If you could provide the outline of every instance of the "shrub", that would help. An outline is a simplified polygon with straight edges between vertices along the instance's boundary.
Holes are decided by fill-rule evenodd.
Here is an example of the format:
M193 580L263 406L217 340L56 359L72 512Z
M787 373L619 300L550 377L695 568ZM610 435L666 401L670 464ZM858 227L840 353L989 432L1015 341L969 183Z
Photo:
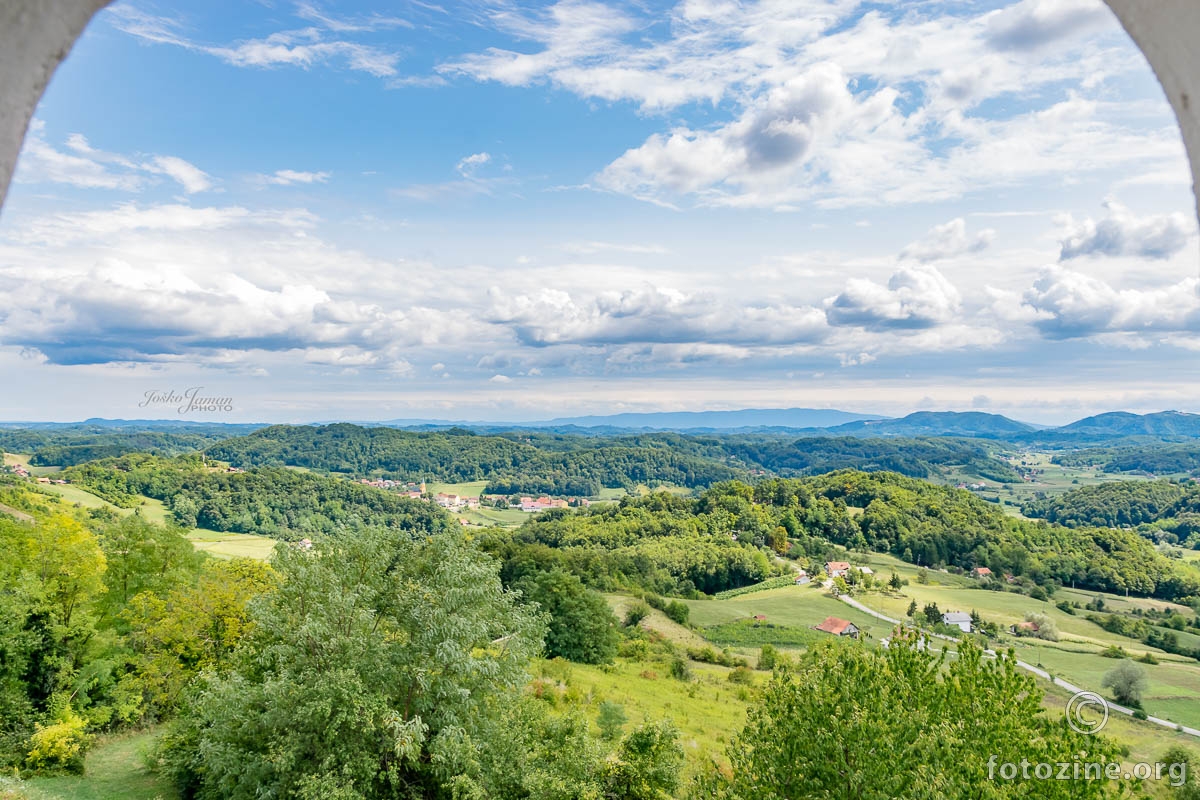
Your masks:
M649 615L651 610L649 605L644 602L639 600L630 605L626 612L624 623L625 627L632 627L637 625Z
M730 672L727 678L731 683L747 685L753 684L753 671L747 667L739 666Z
M600 702L597 723L603 739L611 741L617 739L620 735L623 727L628 719L621 704L609 701Z
M86 722L68 708L61 714L58 722L44 726L39 723L30 739L31 748L26 759L27 766L33 771L64 771L78 774L83 772L85 755L94 738L86 732Z
M775 647L769 644L764 644L760 651L760 653L757 666L759 670L764 670L769 671L774 669L778 662L779 658L779 654Z
M677 656L671 662L669 670L669 674L675 679L683 681L690 681L692 676L690 669L685 659Z
M689 616L690 610L689 606L681 601L674 600L665 605L664 612L668 618L681 625L687 624Z

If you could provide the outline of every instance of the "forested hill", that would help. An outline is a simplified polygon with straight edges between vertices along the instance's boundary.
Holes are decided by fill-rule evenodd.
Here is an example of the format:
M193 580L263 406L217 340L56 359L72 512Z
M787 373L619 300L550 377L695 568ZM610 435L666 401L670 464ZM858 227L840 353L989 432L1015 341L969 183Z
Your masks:
M281 468L265 468L243 473L216 471L203 467L198 457L165 459L140 453L76 466L64 471L65 477L119 506L131 507L141 502L139 495L163 501L179 525L292 539L319 534L334 535L363 526L385 526L408 530L446 530L450 519L436 506L349 481Z
M719 591L762 579L770 573L769 563L761 557L763 547L798 558L816 572L835 554L833 546L888 552L914 564L968 570L977 566L1025 577L1042 585L1056 584L1181 600L1200 593L1200 572L1166 558L1136 532L1106 528L1069 528L1007 517L1000 509L965 492L894 474L843 471L806 479L720 484L693 500L661 494L583 510L545 512L511 533L496 531L487 545L505 564L505 574L512 578L526 571L561 566L600 588L632 586L663 592Z
M814 474L842 468L897 471L916 477L932 477L942 467L955 466L993 481L1017 480L1008 465L992 456L986 443L955 439L862 439L854 437L807 438L761 435L693 436L668 433L602 437L515 431L497 435L478 435L460 428L430 433L336 424L325 426L272 426L242 437L222 441L207 451L209 456L243 468L266 466L296 466L331 473L413 480L426 479L456 482L487 479L490 493L543 492L562 494L594 495L600 488L666 484L703 488L719 481L746 477L751 469L784 476Z
M200 426L162 430L132 428L118 429L82 424L51 429L0 429L0 451L14 453L31 454L30 463L35 466L53 465L65 467L97 459L114 457L130 453L145 452L168 456L201 450L230 435L229 429L213 426ZM235 431L244 434L250 426Z
M1166 480L1150 481L1119 481L1078 488L1062 494L1028 502L1022 506L1022 514L1073 527L1083 525L1121 527L1153 522L1172 512L1188 491L1184 485Z

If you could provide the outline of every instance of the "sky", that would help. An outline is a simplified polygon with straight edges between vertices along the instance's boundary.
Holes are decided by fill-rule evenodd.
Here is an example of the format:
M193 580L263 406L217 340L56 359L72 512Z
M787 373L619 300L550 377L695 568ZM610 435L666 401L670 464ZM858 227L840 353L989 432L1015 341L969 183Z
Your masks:
M918 410L980 410L1051 424L1106 410L1200 410L1200 245L1185 153L1172 113L1145 60L1100 0L732 0L322 3L121 0L98 14L54 78L33 119L0 223L0 420L178 418L178 408L147 393L187 393L229 400L186 417L220 422L414 419L517 421L632 411L813 407L896 415Z

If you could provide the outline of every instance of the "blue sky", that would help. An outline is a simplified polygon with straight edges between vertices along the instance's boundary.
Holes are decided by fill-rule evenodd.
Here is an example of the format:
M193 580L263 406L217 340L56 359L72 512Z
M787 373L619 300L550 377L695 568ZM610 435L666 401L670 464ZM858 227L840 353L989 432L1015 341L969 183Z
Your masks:
M138 406L147 391L204 387L204 394L234 398L235 411L206 419L290 421L411 417L517 420L581 413L812 405L897 414L921 408L987 410L1050 423L1109 408L1199 410L1200 303L1194 207L1180 135L1150 68L1099 0L984 2L816 0L686 0L674 3L171 3L125 0L100 13L54 78L33 123L0 224L0 367L12 387L0 400L0 419L169 416Z

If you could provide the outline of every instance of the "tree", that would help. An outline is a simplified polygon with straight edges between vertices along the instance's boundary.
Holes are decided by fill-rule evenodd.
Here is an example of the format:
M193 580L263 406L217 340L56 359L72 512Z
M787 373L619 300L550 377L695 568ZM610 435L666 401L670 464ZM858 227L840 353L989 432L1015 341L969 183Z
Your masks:
M995 763L1073 761L1085 750L1089 761L1119 760L1119 746L1101 736L1086 737L1046 717L1039 704L1043 695L1033 678L1018 669L1011 655L987 660L978 646L964 640L954 661L918 648L915 632L901 632L884 651L827 644L807 654L793 673L776 673L748 715L747 725L728 745L729 772L714 769L701 778L695 797L728 800L776 800L783 798L889 800L893 798L1010 798L1030 796L1030 782L1000 780ZM1037 781L1038 798L1090 798L1111 796L1114 790L1109 781Z
M1035 612L1030 612L1025 615L1025 621L1030 622L1037 626L1036 630L1034 634L1037 638L1049 641L1058 641L1059 636L1056 622L1047 615Z
M597 724L600 729L602 738L609 740L614 740L618 738L624 725L628 719L621 704L605 700L600 703L598 713Z
M667 617L679 624L686 625L688 621L690 613L690 607L685 603L679 600L672 600L665 605L664 612Z
M619 638L616 619L604 598L596 592L585 587L578 577L558 569L526 576L514 587L549 615L549 622L545 638L545 652L548 657L560 657L580 663L597 664L609 663L615 658Z
M902 586L902 581L898 574L893 571L888 582L889 587L894 591L899 591Z
M917 603L915 599L910 602L906 614L906 616L913 619L918 612L919 608Z
M410 536L398 531L370 529L306 550L279 547L273 564L280 576L279 585L250 606L252 627L228 673L207 678L168 738L163 755L184 791L200 798L317 797L485 797L496 775L477 756L483 743L499 752L525 746L509 711L519 702L527 678L523 666L541 650L542 622L500 583L496 564L453 533Z
M161 595L174 586L194 576L198 570L203 557L177 528L154 524L137 515L129 515L101 528L99 540L106 559L107 568L104 579L106 590L100 604L102 614L109 620L115 618L134 596L143 591Z
M1144 669L1138 666L1129 660L1124 660L1114 668L1105 674L1101 683L1102 688L1111 689L1114 697L1119 703L1134 707L1140 707L1142 698L1148 683Z

